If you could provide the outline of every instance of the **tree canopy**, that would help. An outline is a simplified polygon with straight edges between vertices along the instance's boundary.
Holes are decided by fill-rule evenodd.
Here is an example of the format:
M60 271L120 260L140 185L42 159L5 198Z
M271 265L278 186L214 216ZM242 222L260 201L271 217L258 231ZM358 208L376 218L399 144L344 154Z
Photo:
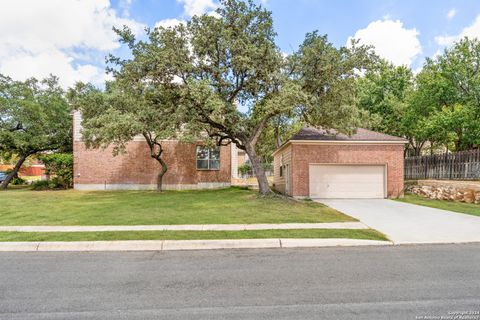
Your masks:
M18 172L24 162L28 157L42 152L71 150L72 144L72 132L71 109L66 100L64 90L59 86L57 78L52 76L40 81L34 78L24 81L15 81L8 77L0 75L0 153L7 157L14 154L17 160L14 169L7 177L0 187L6 189L11 180Z
M396 67L385 62L381 62L358 80L359 96L359 107L369 111L373 117L374 129L385 133L402 136L410 141L409 147L414 155L420 155L425 145L429 141L430 151L434 152L434 145L443 146L449 150L458 151L479 147L480 141L480 76L479 72L480 58L480 41L464 38L436 57L427 59L421 71L415 76L408 67Z
M431 118L428 124L431 134L431 138L447 145L452 144L451 148L458 151L472 148L480 144L480 41L464 38L450 48L445 49L444 53L432 59L428 59L422 71L418 76L418 90L421 94L421 101L423 105L431 114Z

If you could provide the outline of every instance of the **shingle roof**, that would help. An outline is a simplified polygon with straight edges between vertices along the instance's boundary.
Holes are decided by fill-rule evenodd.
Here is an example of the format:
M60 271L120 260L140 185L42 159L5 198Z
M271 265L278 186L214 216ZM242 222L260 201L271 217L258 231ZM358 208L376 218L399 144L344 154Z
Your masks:
M335 130L331 129L327 130L323 129L319 129L312 127L304 127L289 140L313 140L336 141L394 141L405 142L407 141L403 138L389 135L360 128L351 136L339 133Z

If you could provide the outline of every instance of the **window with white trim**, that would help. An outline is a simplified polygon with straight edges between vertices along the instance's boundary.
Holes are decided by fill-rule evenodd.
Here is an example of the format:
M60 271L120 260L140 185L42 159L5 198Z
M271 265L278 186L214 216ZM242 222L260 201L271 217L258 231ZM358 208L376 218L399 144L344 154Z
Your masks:
M210 148L203 146L197 146L197 170L220 170L220 148Z

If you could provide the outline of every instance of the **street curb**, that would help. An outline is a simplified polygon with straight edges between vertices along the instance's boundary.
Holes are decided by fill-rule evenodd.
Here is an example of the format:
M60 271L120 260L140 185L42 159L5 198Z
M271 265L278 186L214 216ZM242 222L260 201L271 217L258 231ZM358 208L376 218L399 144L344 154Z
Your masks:
M229 240L139 240L117 241L90 241L68 242L0 242L0 252L52 252L65 251L80 252L103 251L164 251L187 250L239 249L291 248L324 247L347 246L388 246L394 244L389 241L384 241L353 239L289 239L251 239Z

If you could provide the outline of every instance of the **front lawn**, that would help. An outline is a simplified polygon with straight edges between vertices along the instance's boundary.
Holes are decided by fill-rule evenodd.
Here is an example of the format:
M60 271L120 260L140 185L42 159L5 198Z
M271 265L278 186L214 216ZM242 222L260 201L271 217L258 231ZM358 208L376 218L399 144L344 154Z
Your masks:
M241 224L264 223L310 223L356 221L354 219L324 205L309 201L296 201L278 197L259 198L256 192L233 187L228 189L196 191L168 191L161 193L150 191L112 191L84 192L71 190L65 191L46 191L14 190L0 192L0 225L146 225L201 224Z
M418 196L410 194L406 194L403 199L398 199L398 201L435 208L440 209L462 213L468 214L480 217L480 205L476 204L471 204L467 203L442 200L431 199Z
M342 229L295 229L291 230L265 230L243 231L147 231L133 232L129 231L123 232L52 232L47 233L25 232L0 232L0 241L85 241L118 240L192 240L231 239L257 239L280 238L345 238L356 239L379 240L388 240L383 234L371 229L352 230Z

